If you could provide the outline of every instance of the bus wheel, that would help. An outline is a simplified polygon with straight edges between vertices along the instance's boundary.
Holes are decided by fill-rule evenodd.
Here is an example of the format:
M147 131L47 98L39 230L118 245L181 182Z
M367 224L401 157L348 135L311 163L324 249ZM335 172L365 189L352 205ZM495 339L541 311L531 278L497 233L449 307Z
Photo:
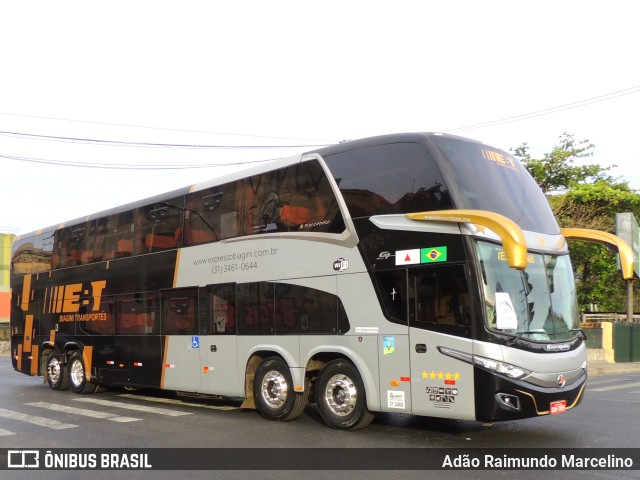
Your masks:
M306 397L301 393L294 392L292 378L287 364L280 357L270 357L261 363L255 373L253 389L255 405L262 416L268 419L282 421L293 420L301 415L306 405Z
M328 363L322 371L317 381L316 388L316 400L320 414L326 424L333 428L352 430L364 428L374 419L374 415L367 410L364 386L359 373L355 366L347 361L339 359Z
M93 393L96 389L96 385L88 381L85 369L84 360L81 351L76 351L71 354L68 362L67 369L69 386L72 391L76 393L83 394Z
M39 372L43 377L44 384L48 384L48 361L51 354L53 350L47 349L43 351L40 360Z
M65 390L69 388L67 374L63 365L59 358L55 353L51 353L48 358L47 363L47 381L50 387L54 390Z

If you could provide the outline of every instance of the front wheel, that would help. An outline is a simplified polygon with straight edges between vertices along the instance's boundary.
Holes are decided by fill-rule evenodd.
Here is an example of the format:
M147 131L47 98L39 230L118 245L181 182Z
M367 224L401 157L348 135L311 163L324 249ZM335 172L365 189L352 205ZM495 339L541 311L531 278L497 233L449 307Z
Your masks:
M293 420L301 415L306 405L306 397L301 393L295 393L292 378L287 364L280 357L268 357L258 368L255 374L253 388L254 400L257 408L261 415L268 419L282 421Z
M85 394L93 393L96 389L96 384L91 383L88 379L82 352L77 351L72 353L69 359L67 367L69 387L74 393Z
M69 388L67 372L61 360L61 356L51 352L47 360L47 381L51 389L56 390L65 390Z
M333 428L352 430L364 428L374 419L374 415L367 410L366 399L364 385L358 371L354 365L347 361L338 359L331 362L324 367L317 381L316 388L316 400L320 414L326 424Z

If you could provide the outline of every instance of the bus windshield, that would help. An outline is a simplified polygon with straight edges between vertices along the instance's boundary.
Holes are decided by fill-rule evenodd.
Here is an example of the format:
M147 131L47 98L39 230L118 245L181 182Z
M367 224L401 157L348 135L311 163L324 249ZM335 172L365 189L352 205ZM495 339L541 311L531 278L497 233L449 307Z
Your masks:
M501 214L514 221L524 230L533 231L553 235L559 234L559 227L545 197L536 183L526 170L517 160L507 153L479 143L464 141L455 138L434 136L430 138L436 144L441 156L439 164L456 207L460 209L474 209L490 211Z
M576 291L569 256L529 253L527 259L527 268L523 270L509 269L504 251L501 246L485 242L477 242L477 250L481 266L488 325L490 329L532 340L543 341L563 341L576 336L579 319L577 310Z

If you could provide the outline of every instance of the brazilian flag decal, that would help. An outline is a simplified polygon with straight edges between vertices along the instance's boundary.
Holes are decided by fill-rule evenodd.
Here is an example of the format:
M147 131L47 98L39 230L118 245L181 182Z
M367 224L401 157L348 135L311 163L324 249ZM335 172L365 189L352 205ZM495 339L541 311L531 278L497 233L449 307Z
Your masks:
M447 246L442 246L438 247L421 248L421 263L430 263L443 262L447 261Z

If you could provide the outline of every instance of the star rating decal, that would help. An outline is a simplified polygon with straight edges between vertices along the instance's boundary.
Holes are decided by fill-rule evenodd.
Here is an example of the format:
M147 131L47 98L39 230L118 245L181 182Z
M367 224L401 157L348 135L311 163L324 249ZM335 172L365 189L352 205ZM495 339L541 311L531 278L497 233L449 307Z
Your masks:
M429 379L433 380L437 379L444 380L456 380L456 381L460 380L461 376L458 372L452 373L447 371L446 373L439 371L440 372L430 371L432 372L422 371L422 379Z

